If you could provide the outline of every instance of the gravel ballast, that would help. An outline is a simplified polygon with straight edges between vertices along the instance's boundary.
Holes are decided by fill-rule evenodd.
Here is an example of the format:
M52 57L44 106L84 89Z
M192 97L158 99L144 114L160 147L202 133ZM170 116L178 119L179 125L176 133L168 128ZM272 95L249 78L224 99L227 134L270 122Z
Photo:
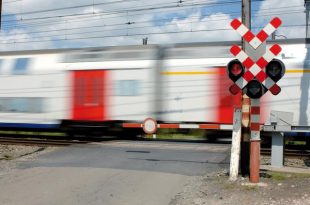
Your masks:
M14 145L0 145L0 176L5 174L7 173L16 166L17 161L30 160L35 158L40 154L42 154L53 150L57 148L53 147L44 147L34 146Z

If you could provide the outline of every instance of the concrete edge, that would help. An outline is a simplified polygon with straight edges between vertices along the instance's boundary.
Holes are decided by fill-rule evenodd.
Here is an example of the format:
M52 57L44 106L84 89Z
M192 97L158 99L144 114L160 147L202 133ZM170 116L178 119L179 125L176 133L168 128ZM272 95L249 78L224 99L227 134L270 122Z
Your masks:
M302 168L288 167L282 166L284 167L273 167L269 165L261 165L260 168L262 170L272 171L281 172L289 173L306 174L310 174L310 167L308 168Z

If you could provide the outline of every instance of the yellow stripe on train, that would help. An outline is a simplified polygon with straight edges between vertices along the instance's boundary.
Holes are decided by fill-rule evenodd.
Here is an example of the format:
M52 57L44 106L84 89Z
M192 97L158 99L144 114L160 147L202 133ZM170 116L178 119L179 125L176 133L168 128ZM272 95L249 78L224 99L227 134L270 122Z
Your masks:
M161 72L162 75L200 75L213 74L217 74L220 72L214 71L195 71L197 72L192 71L194 72Z
M174 72L170 72L166 71L168 72L161 72L161 75L204 75L215 74L219 74L219 72L215 71L183 71L185 72L178 71ZM305 70L302 69L298 70L286 70L286 73L310 73L310 70Z

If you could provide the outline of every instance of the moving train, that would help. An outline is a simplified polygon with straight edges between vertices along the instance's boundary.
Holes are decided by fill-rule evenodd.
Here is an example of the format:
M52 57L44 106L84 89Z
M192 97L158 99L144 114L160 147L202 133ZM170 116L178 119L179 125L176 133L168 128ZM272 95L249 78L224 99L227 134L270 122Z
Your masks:
M240 105L240 95L232 96L228 89L232 83L226 74L226 64L234 58L229 51L231 45L240 42L214 42L210 43L200 43L165 45L151 45L93 48L52 50L0 52L0 128L50 129L63 129L69 133L78 130L95 130L100 131L123 130L123 124L127 122L142 123L145 119L150 117L161 123L206 123L224 125L231 125L233 117L233 108ZM276 40L282 47L282 52L277 58L285 64L287 74L277 83L283 90L277 97L267 93L261 99L261 124L268 123L271 110L290 112L294 114L293 125L309 125L309 83L310 77L307 45L304 39ZM269 41L267 47L276 42Z

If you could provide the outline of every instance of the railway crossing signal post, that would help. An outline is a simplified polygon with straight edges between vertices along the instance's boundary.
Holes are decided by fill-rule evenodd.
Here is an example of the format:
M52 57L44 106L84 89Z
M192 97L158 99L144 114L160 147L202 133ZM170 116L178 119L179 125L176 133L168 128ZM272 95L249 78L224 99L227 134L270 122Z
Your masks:
M249 117L250 109L250 100L248 96L246 95L241 95L242 107L242 115L241 124L242 122L241 131L241 173L243 176L249 174L249 146L250 134L249 123L250 115ZM242 23L251 30L251 0L242 0L241 9ZM253 53L251 47L248 42L247 42L242 38L241 37L242 47L244 51Z
M229 78L234 82L229 89L232 94L235 95L240 92L247 95L251 99L250 118L250 129L251 133L250 142L250 181L254 183L259 182L260 150L260 103L259 99L269 90L274 95L281 93L281 88L276 84L283 76L285 72L285 68L283 63L280 60L274 59L281 51L281 47L277 44L273 45L268 49L266 49L266 40L282 23L280 19L276 17L268 24L255 36L244 24L237 19L235 19L230 23L233 29L242 36L242 37L254 50L253 52L249 51L245 51L237 45L233 45L229 51L237 58L228 63L227 70Z

